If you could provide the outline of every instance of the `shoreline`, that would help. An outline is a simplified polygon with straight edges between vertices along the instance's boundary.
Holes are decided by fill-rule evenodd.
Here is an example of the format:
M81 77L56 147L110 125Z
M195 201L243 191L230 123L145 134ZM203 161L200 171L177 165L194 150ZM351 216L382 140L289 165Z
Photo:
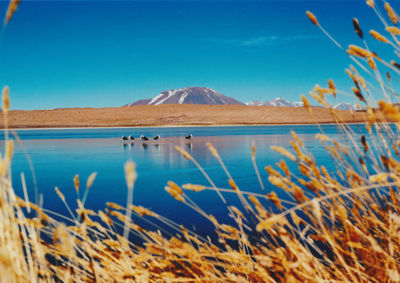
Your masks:
M101 129L115 129L150 128L179 128L202 127L243 127L250 126L248 127L279 126L315 126L322 125L320 126L329 125L339 125L343 124L354 125L362 125L368 122L348 122L340 123L328 122L326 123L282 123L260 124L231 124L209 125L194 124L192 125L163 125L141 126L88 126L74 127L76 126L66 127L28 127L4 128L0 128L1 131L9 130L10 131L40 130L75 130L86 129L90 130ZM391 124L389 121L387 124Z

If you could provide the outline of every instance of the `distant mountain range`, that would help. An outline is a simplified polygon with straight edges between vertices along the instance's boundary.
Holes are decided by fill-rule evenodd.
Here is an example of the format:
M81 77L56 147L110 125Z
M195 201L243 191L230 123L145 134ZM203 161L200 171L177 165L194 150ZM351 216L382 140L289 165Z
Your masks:
M277 97L277 98L263 102L264 101L254 101L246 102L245 104L249 106L269 106L288 107L301 107L303 106L303 102L292 102L286 99L281 97ZM358 110L357 106L349 103L344 103L344 102L336 105L332 108L339 110L354 110L352 111ZM318 106L316 107L320 107L322 106Z
M286 99L281 97L277 97L277 98L263 102L264 101L253 101L247 102L244 104L251 106L270 106L289 107L301 107L303 106L303 102L292 102Z
M335 104L334 109L341 110L351 110L356 111L354 110L359 110L357 106L355 104L353 105L349 103L340 103L336 105Z
M293 102L281 97L266 101L252 101L243 103L233 98L224 95L210 88L204 87L187 87L185 88L164 91L152 98L135 101L123 106L148 105L175 104L194 104L217 105L225 105L232 104L237 105L260 106L292 107L302 107L304 102ZM339 103L333 107L339 110L357 110L356 106L349 103Z
M241 105L245 104L230 97L225 96L218 92L212 89L204 87L187 87L180 89L174 90L170 90L162 92L158 95L152 98L136 101L125 106L144 105L149 105L172 104L195 104L218 105L232 104Z

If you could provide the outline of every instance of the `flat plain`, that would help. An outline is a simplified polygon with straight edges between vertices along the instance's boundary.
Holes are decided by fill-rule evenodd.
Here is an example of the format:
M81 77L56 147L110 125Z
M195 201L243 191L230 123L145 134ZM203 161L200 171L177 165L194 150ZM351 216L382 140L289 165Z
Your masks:
M226 105L197 105L193 104L177 105L171 104L167 105L102 108L68 108L48 110L18 110L10 111L8 117L8 128L62 128L85 127L123 127L146 126L204 126L227 125L254 125L293 124L336 123L328 108L312 107L312 115L303 107L296 108L290 107L256 106ZM352 111L336 110L335 112L339 118L339 122L354 123L361 123L366 121L366 114L362 111ZM0 114L0 127L4 127L4 120Z

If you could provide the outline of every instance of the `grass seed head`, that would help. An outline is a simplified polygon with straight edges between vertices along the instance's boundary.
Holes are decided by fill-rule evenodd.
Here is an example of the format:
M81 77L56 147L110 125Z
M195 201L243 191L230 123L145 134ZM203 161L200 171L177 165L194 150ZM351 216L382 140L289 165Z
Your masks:
M375 38L375 39L384 43L389 43L390 41L388 39L378 32L374 30L370 30L370 32L369 32L371 36Z
M272 192L268 194L267 197L279 210L282 210L282 205L276 193L274 192Z
M282 178L279 178L271 175L271 176L268 177L268 181L272 184L280 188L285 189L287 186L283 183Z
M188 153L180 147L179 146L175 146L175 149L185 158L189 160L192 160L193 162L193 157Z
M366 103L366 101L362 93L361 94L361 90L358 88L352 87L352 90L356 97L361 101Z
M366 58L371 57L374 55L369 51L364 49L356 45L349 45L349 46L346 52L350 55L353 55L362 58Z
M393 35L400 35L400 29L394 26L388 26L387 28L386 26L386 31L387 31Z
M124 166L125 174L126 181L128 188L133 188L135 182L137 178L136 169L136 165L131 161L127 161Z
M398 69L400 69L400 64L393 60L391 60L390 63Z
M246 219L245 218L243 214L239 209L234 206L230 206L230 208L236 215L242 219Z
M117 204L112 202L107 202L106 205L111 208L118 210L125 210L125 208L120 205Z
M59 187L55 187L55 191L62 201L65 202L65 197L58 188Z
M79 193L80 187L79 176L80 175L76 174L73 179L74 183L74 186L77 192Z
M157 217L159 216L155 213L141 206L130 205L130 208L134 211L141 216L148 216Z
M279 215L273 215L257 224L256 228L258 232L262 232L261 231L270 229L273 226L283 220L283 218L282 216L278 214Z
M306 11L306 14L308 18L309 18L311 22L317 26L319 26L319 23L315 15L309 11Z
M93 172L88 178L86 184L86 188L90 188L92 185L97 175L97 172Z
M336 88L334 83L332 79L329 79L328 81L328 85L331 90L334 97L336 98Z
M254 141L252 143L252 152L251 153L252 159L255 159L256 155L256 147Z
M285 173L286 177L290 180L291 177L289 168L288 167L286 163L282 158L278 164L277 162L277 166Z
M18 6L21 0L10 0L6 13L6 16L4 22L4 26L6 26L11 19L18 8Z
M369 182L372 183L383 183L387 181L389 177L390 176L386 173L382 173L384 172L373 175L369 176Z
M312 204L312 210L314 215L318 220L320 223L322 219L322 215L320 205L317 199L314 198L311 202Z
M303 141L301 139L296 133L295 131L291 130L290 132L293 138L298 144L299 146L304 147Z
M274 151L275 151L281 154L289 159L293 161L296 161L296 157L294 155L284 148L279 146L271 146L270 148Z
M385 2L384 7L387 12L388 15L393 24L396 25L398 21L398 17L397 15L391 6L388 2Z
M9 88L10 87L6 86L3 88L2 95L3 111L5 112L9 112L8 111L10 107L9 92Z
M169 185L165 187L165 190L173 197L177 200L183 202L185 201L183 197L183 190L175 183L171 181L169 181L168 184Z
M219 158L219 155L217 150L211 143L207 142L206 144L208 148L214 157Z
M239 192L239 189L237 185L234 180L230 179L229 178L228 182L230 186L235 192Z
M379 106L384 115L388 116L387 117L396 121L400 121L400 113L399 108L390 103L386 103L385 101L381 100L379 100L378 103Z
M198 192L202 191L207 188L205 187L207 186L192 184L186 184L182 185L182 189L183 187L184 189L193 191Z
M371 69L375 71L377 67L375 62L373 58L371 57L370 56L367 60L368 64Z
M301 97L303 104L303 105L307 110L309 113L312 113L312 109L307 98L303 95Z
M317 133L315 137L319 140L321 141L319 142L331 142L332 140L331 138L324 134L321 134Z
M391 82L391 77L390 72L386 72L387 81L390 82Z
M362 39L364 38L363 35L363 33L359 25L359 23L358 19L354 18L353 21L353 25L354 29L358 36Z

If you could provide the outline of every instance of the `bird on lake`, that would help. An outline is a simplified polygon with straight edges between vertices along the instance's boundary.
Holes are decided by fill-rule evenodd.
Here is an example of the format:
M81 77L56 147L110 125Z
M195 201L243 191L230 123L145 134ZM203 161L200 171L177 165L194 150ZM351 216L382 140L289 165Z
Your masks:
M160 136L158 135L154 137L153 140L160 140Z
M126 136L122 136L122 140L128 140L128 138Z
M130 140L134 140L136 139L132 136L129 136L128 139Z
M142 141L148 141L149 140L148 137L141 135L140 138Z
M185 139L190 140L193 136L194 135L190 134L186 136Z

